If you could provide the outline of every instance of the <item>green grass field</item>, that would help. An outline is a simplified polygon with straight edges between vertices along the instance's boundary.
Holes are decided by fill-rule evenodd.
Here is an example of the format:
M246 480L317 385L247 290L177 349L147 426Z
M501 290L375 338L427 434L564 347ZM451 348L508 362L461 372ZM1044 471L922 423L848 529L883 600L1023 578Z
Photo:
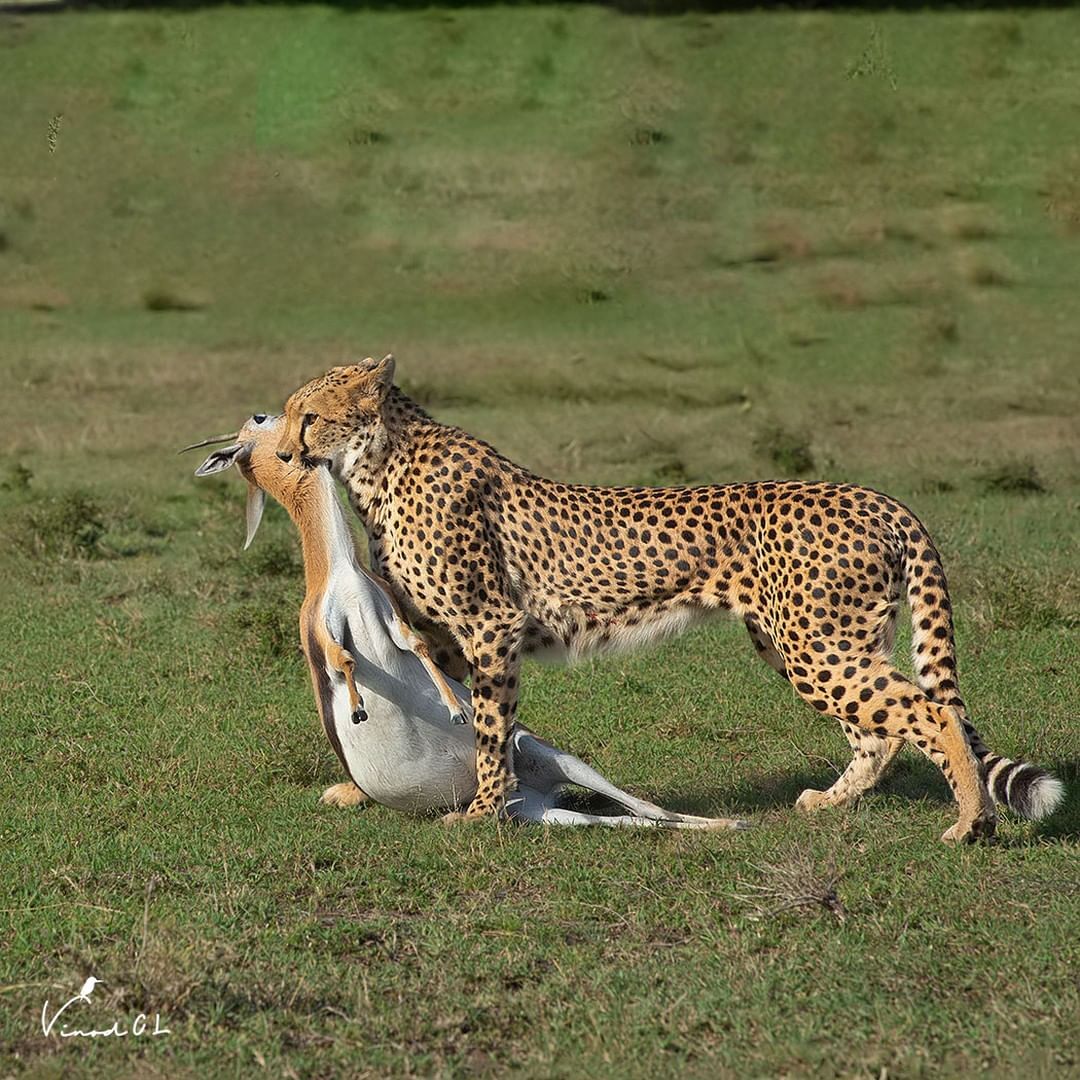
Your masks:
M1080 1069L1080 716L1077 510L1080 506L1080 153L1075 144L1078 13L780 14L638 18L587 7L358 13L299 8L0 17L0 1076L117 1077L472 1075L591 1076L1060 1077ZM936 840L955 815L940 774L911 752L856 812L795 817L794 797L844 768L847 743L755 657L742 628L721 621L650 653L524 673L523 719L632 790L682 809L751 817L752 832L701 836L440 826L375 808L348 812L316 805L321 788L342 778L317 722L294 624L302 588L298 548L284 513L273 507L253 549L241 556L243 489L235 476L197 482L178 446L234 426L332 364L394 349L401 382L439 418L461 424L541 474L580 481L678 483L810 474L883 488L911 504L938 540L953 587L963 691L991 747L1053 767L1070 787L1066 808L1039 825L1003 819L998 846L950 850ZM40 1008L70 998L90 973L103 980L84 1022L160 1013L168 1038L44 1039ZM822 902L780 911L794 875Z

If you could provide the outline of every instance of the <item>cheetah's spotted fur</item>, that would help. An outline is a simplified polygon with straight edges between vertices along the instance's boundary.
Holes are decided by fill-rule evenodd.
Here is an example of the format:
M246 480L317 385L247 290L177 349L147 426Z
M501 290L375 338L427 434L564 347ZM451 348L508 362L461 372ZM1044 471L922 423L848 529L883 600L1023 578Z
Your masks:
M554 650L570 656L641 643L680 631L701 616L724 609L743 619L760 654L817 711L838 718L853 749L853 760L828 791L805 791L796 804L803 809L849 804L875 784L904 742L913 743L942 769L959 804L959 821L942 837L950 841L991 837L995 828L994 799L1032 818L1050 812L1063 795L1059 781L1033 766L991 754L969 722L958 690L951 608L940 558L926 530L909 509L884 494L853 485L795 482L756 482L685 488L599 487L561 484L535 476L460 429L437 423L392 384L393 359L337 368L297 390L288 400L280 456L329 462L368 530L373 566L388 579L413 619L447 631L471 669L480 787L466 817L496 813L513 781L507 746L517 702L522 653ZM903 591L913 612L915 683L890 662L898 602Z

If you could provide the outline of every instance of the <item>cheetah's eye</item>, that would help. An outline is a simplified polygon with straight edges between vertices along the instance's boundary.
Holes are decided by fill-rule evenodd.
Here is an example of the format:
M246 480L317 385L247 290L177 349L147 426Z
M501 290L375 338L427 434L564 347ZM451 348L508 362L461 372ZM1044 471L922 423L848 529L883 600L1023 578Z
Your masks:
M304 425L309 425L319 418L318 417L317 414L309 413L304 415L303 420Z

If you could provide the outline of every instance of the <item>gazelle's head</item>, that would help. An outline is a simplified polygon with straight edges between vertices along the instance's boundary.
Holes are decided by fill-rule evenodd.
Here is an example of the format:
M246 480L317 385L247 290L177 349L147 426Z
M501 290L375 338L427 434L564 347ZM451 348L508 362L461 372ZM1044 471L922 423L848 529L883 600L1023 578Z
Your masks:
M292 513L305 496L306 490L313 480L311 470L281 459L275 451L284 430L284 417L280 415L253 414L237 433L215 437L185 448L189 450L219 442L230 442L227 446L212 451L194 473L199 477L208 476L236 465L248 483L246 550L252 541L262 517L266 494L270 495Z
M346 449L357 451L362 459L377 453L387 439L382 407L393 383L394 361L392 354L377 362L370 358L359 364L334 368L295 391L285 403L284 429L276 452L283 461L295 462L305 467L334 462Z

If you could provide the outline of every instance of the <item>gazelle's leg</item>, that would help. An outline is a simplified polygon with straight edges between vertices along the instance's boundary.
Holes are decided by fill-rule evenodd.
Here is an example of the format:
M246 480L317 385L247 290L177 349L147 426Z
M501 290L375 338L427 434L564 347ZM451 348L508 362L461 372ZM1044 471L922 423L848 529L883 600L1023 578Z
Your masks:
M515 771L526 790L550 791L564 784L572 784L600 795L623 807L632 816L640 820L651 820L664 827L673 826L718 830L747 828L749 823L736 819L699 817L667 810L618 788L597 771L576 756L560 750L532 733L519 727L513 736Z
M357 689L354 676L355 662L354 658L334 640L330 639L322 643L328 663L345 678L352 712L352 718L354 723L365 721L367 717L362 697Z
M453 722L466 723L468 717L457 697L449 686L443 673L433 661L427 640L416 632L408 623L395 596L383 580L373 575L369 575L370 579L382 593L388 602L392 611L382 619L395 644L401 649L412 652L420 659L447 709ZM460 662L454 664L455 668L462 669L466 666L461 651L451 637L446 635L447 657ZM463 669L460 677L465 677Z
M746 828L748 823L719 819L700 819L680 820L645 818L632 815L595 815L558 807L552 807L545 810L538 820L545 824L564 826L595 826L617 828L656 828L672 830L719 831Z
M433 623L411 624L414 631L425 643L434 663L447 677L462 683L470 677L471 671L463 651L453 636L445 628Z
M448 710L452 722L462 724L468 721L468 707L457 698L442 672L433 661L426 641L418 634L400 616L389 621L388 629L394 642L399 648L412 652L418 657Z

